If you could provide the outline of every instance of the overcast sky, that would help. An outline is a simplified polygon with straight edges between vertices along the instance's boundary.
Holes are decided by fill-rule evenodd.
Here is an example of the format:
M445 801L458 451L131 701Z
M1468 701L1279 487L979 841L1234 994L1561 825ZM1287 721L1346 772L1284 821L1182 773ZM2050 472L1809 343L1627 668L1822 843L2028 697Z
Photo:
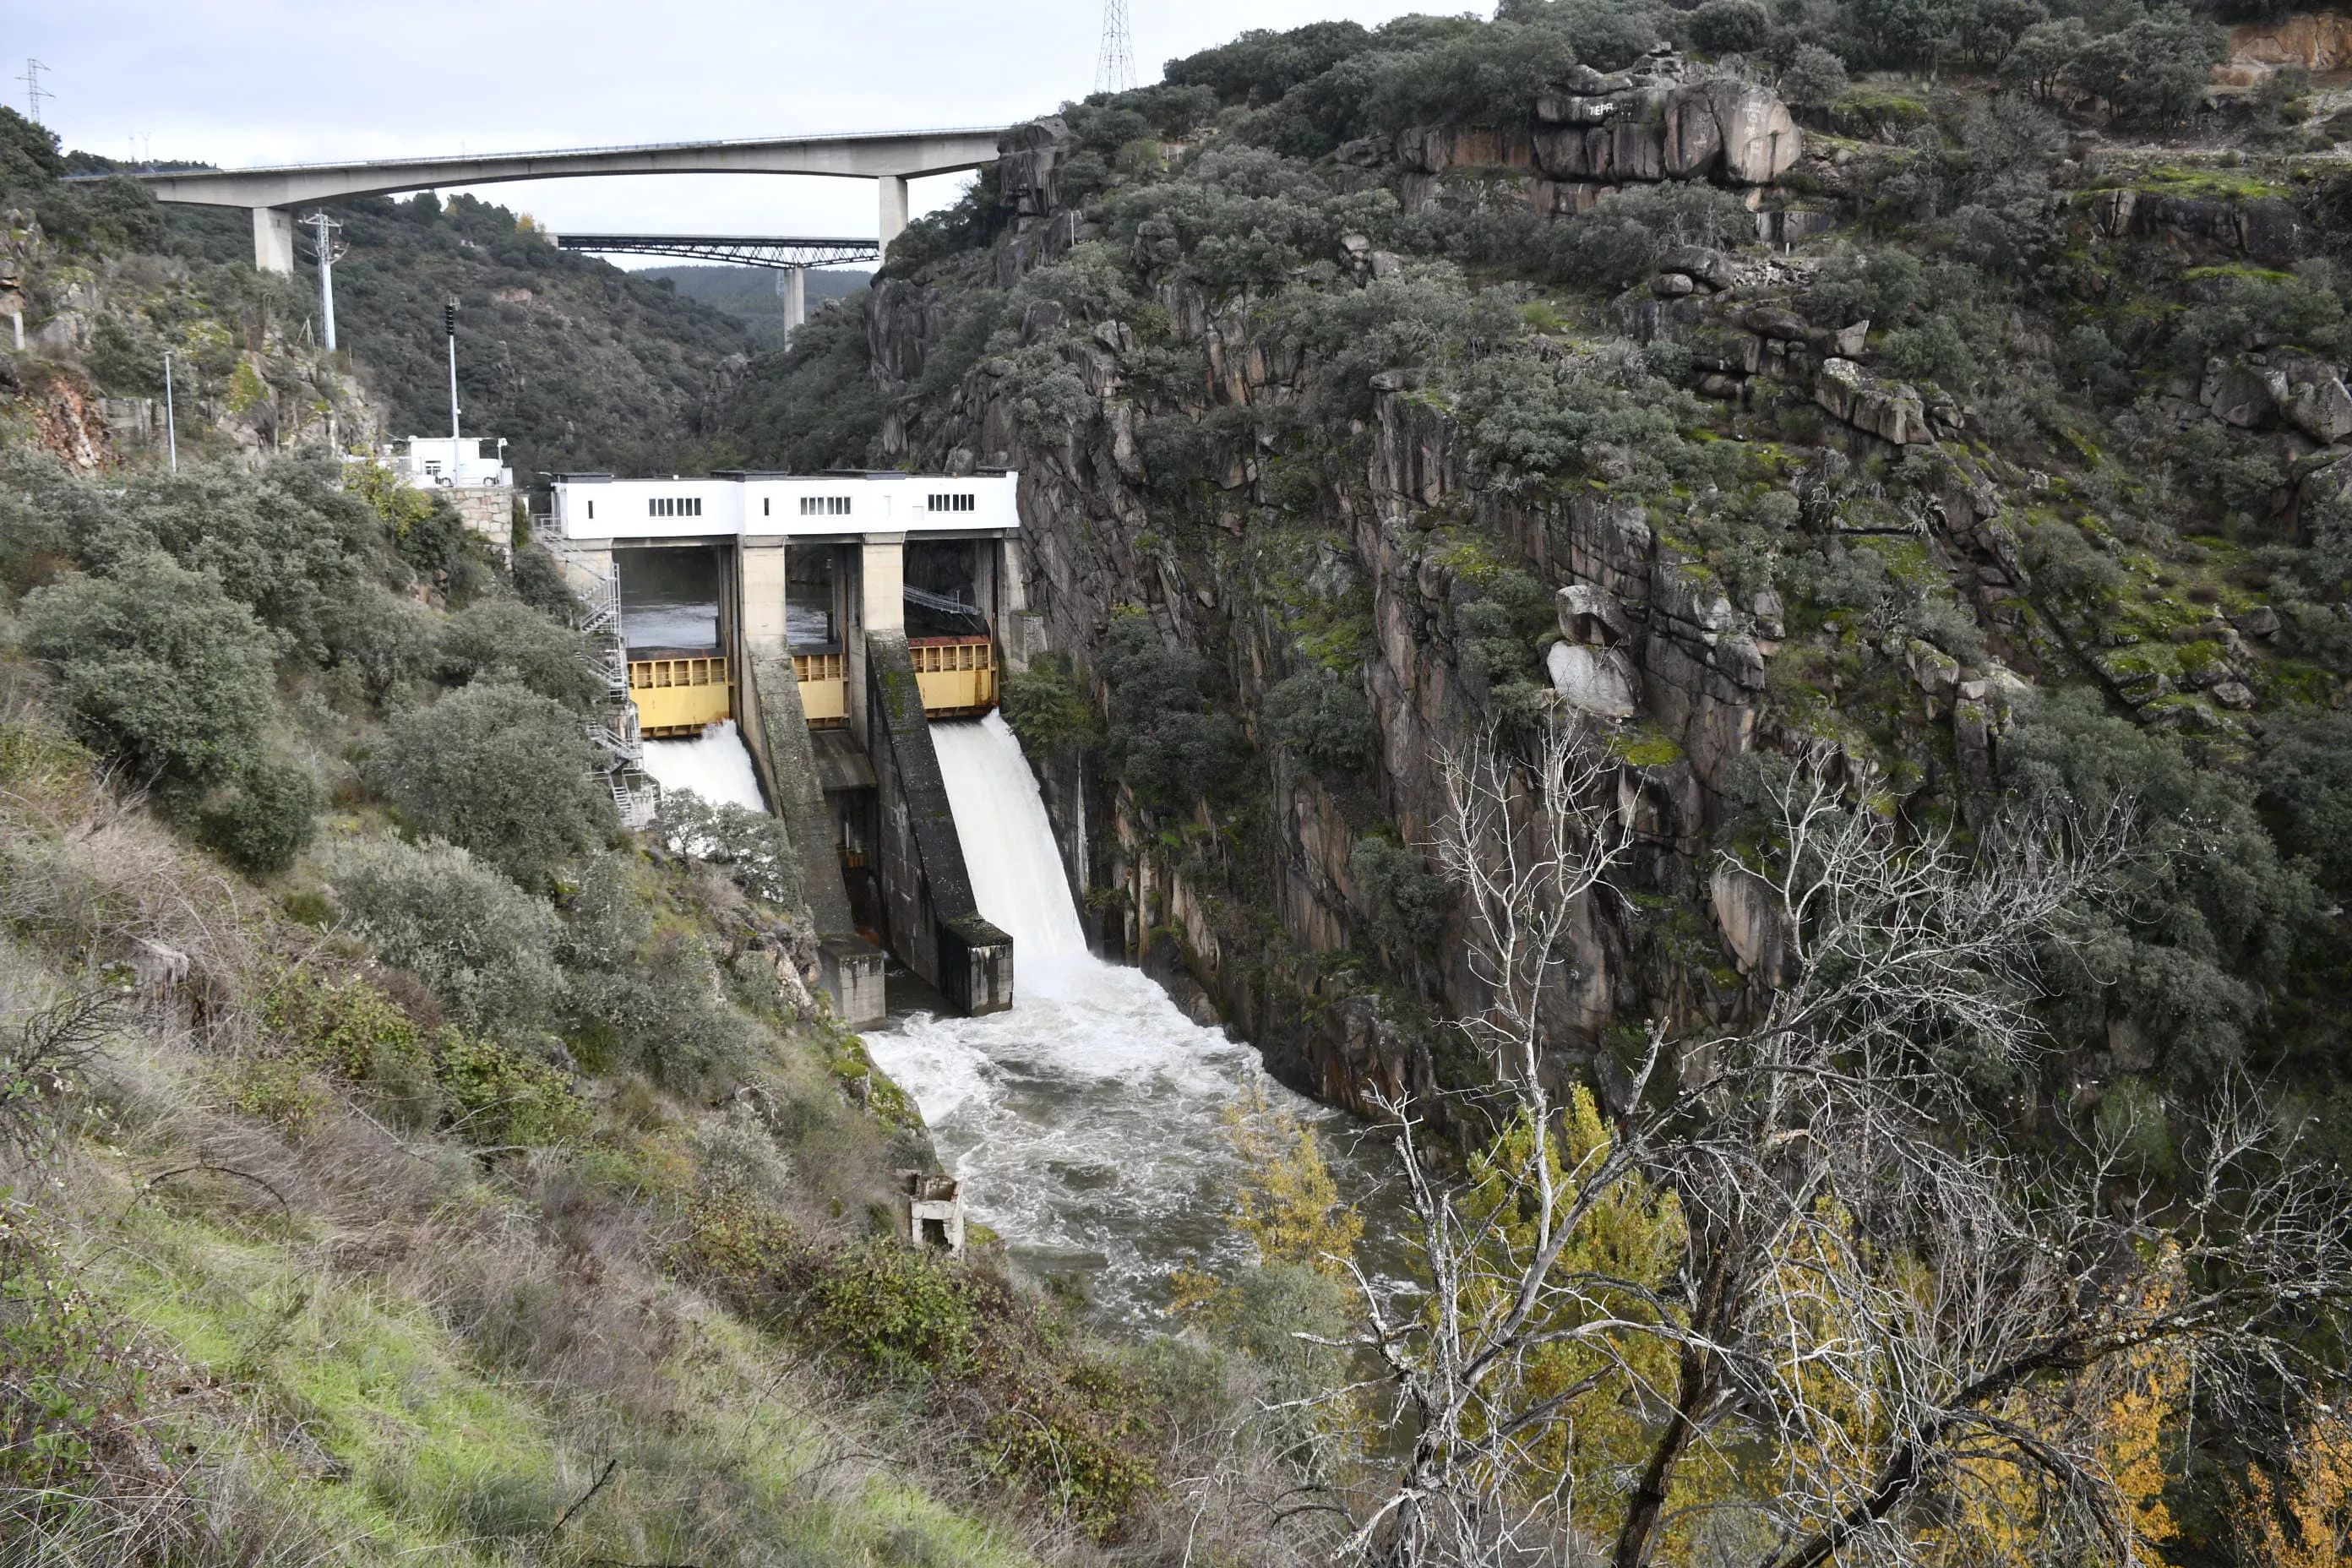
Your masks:
M500 0L0 0L6 77L16 79L28 57L45 61L43 119L68 145L118 157L199 160L224 166L805 133L997 125L1036 115L1093 88L1102 0L1022 0L992 6L939 0L859 4ZM771 176L677 176L541 182L484 187L478 194L531 213L551 228L872 235L877 216L871 182ZM1430 6L1378 0L1129 0L1139 79L1155 80L1164 60L1224 41L1248 26L1284 27L1343 16L1369 23ZM918 211L951 202L963 175L917 182ZM5 100L25 110L26 84L6 81Z

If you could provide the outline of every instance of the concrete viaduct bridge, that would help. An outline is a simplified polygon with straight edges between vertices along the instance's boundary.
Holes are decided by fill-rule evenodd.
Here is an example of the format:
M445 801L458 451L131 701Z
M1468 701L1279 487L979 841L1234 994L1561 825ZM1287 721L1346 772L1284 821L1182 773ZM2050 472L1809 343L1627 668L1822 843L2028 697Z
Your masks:
M297 207L339 198L522 181L602 176L696 174L789 174L874 180L878 192L878 244L885 248L907 225L908 180L975 169L996 160L1001 128L967 129L670 143L591 149L207 171L131 174L164 203L249 208L253 218L257 268L289 274L294 266L293 221Z

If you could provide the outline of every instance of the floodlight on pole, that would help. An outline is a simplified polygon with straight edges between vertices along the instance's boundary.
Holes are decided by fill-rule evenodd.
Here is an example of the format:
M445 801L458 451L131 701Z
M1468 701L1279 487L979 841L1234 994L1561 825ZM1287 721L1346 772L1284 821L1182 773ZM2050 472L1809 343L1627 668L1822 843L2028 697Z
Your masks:
M458 398L456 332L458 301L453 298L445 303L445 324L446 331L450 399L453 476L460 434L460 411Z
M163 357L166 385L167 437L171 472L177 474L176 448L176 426L172 360L172 353L167 350Z

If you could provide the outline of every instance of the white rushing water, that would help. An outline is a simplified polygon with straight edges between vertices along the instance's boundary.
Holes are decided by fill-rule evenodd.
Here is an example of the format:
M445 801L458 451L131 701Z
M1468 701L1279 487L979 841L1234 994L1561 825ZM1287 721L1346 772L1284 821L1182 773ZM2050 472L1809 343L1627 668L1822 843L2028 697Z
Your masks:
M644 770L666 790L691 790L709 805L733 804L763 813L766 809L749 753L735 722L730 719L709 726L701 736L688 739L647 739L644 744Z
M1236 1170L1219 1112L1245 1078L1260 1071L1255 1051L1192 1020L1141 971L1106 963L1089 954L1037 785L1010 729L993 712L980 721L934 723L933 737L981 913L1014 937L1015 1006L979 1019L916 1013L866 1038L875 1059L916 1099L947 1166L964 1181L968 1211L1004 1237L1011 1250L1038 1272L1078 1276L1098 1310L1112 1318L1143 1319L1163 1302L1168 1271L1233 1251L1226 1214ZM1312 1123L1335 1124L1338 1115L1270 1083L1269 1094ZM1326 1152L1342 1157L1327 1131Z

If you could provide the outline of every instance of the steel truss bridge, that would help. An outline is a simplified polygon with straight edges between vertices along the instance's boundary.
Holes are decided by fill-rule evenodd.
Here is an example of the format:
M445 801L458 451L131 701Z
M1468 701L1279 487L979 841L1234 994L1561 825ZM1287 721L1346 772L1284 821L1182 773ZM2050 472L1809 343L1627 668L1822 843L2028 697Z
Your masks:
M563 234L554 237L559 248L599 254L638 254L789 271L880 260L882 247L876 239L726 236L623 234Z

